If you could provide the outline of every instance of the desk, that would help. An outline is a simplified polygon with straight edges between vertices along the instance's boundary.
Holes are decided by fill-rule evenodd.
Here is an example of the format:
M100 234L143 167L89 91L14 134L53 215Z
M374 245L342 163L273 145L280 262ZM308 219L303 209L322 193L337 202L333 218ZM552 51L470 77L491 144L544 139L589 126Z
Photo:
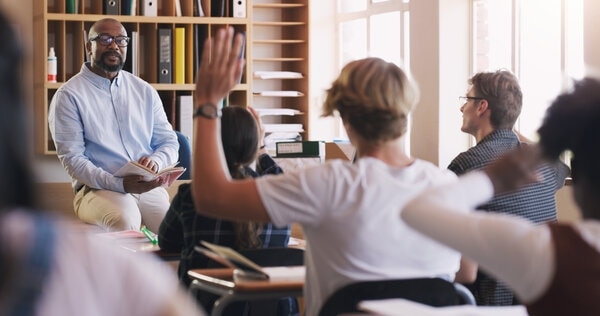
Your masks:
M170 261L179 260L180 256L180 253L172 253L161 250L159 246L150 242L142 232L134 230L126 230L124 231L99 233L95 235L101 239L113 244L119 248L134 252L146 252L155 254L165 261Z
M214 269L194 269L187 272L192 280L190 285L190 289L194 295L196 291L201 290L221 296L215 303L211 315L221 315L227 306L232 302L288 297L298 297L303 295L304 278L300 279L282 280L233 280L233 269L229 268L218 268Z

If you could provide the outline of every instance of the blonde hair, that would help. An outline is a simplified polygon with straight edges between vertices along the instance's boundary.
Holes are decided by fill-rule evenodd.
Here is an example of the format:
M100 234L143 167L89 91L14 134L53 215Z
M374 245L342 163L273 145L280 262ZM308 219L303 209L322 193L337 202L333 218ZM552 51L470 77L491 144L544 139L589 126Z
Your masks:
M419 92L416 84L405 71L396 65L377 58L371 57L350 62L344 67L338 77L327 91L327 96L323 106L322 116L332 116L336 110L345 123L349 124L361 137L374 143L379 143L398 138L406 133L408 116L419 98Z

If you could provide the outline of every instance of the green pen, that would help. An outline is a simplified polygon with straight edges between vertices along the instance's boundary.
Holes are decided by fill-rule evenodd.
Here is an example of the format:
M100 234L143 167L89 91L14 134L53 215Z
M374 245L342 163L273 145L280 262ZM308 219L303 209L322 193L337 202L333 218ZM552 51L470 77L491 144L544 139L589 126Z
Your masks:
M140 230L149 240L153 245L156 245L158 242L157 235L152 232L145 226L142 226Z

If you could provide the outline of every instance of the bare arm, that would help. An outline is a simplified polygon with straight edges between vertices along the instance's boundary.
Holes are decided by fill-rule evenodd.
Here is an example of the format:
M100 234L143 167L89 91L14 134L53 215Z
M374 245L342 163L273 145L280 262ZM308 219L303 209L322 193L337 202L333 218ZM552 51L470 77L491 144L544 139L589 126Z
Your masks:
M192 180L192 192L197 212L207 215L227 219L263 221L269 221L269 217L259 196L254 179L232 181L228 172L220 138L220 120L200 117L196 119L196 131L194 151L194 162ZM209 38L205 43L201 64L197 73L195 94L197 105L209 102L217 105L239 81L245 61L239 58L243 39L242 35L234 36L233 28L219 29L214 38Z

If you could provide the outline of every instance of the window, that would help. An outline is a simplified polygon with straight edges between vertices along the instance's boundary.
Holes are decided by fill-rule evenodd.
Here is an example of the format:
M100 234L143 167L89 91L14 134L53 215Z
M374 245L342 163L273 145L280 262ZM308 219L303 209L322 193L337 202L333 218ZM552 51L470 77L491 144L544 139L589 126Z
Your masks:
M367 57L378 57L399 65L409 65L409 19L408 6L409 0L338 0L337 22L339 35L339 53L338 60L340 69L350 61ZM340 129L340 135L345 135L344 131ZM406 137L408 143L409 137Z
M583 77L583 17L582 0L473 0L473 39L474 57L473 66L474 72L493 71L502 68L510 69L519 79L523 93L523 109L516 127L522 134L533 140L537 139L536 129L540 126L546 110L552 100L563 90L567 88L572 79L579 79Z

